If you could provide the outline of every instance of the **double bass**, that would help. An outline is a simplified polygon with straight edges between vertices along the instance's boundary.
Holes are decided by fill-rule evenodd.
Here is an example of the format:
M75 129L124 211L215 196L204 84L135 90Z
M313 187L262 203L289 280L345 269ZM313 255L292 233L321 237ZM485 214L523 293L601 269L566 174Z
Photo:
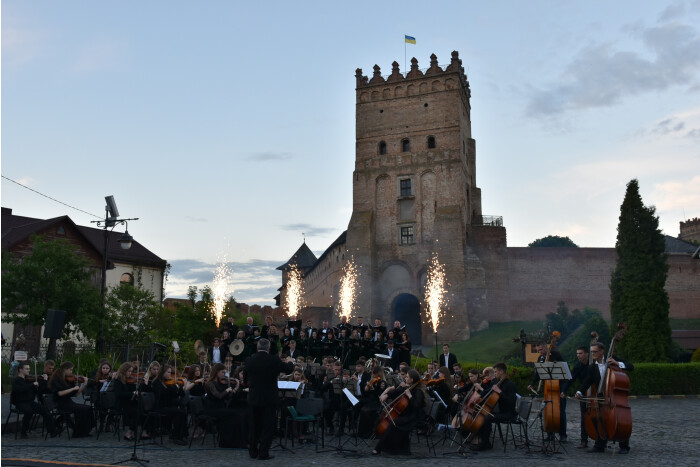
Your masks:
M559 380L544 380L544 394L543 401L546 402L542 415L543 430L547 433L555 433L559 432L560 426L561 405L560 404L560 384ZM549 362L552 351L557 341L561 335L558 331L554 331L551 336L549 345L545 362Z
M632 418L628 400L630 389L630 380L626 373L619 368L606 365L604 377L601 381L601 387L602 399L598 405L598 413L586 413L586 427L587 433L591 438L617 442L626 441L630 438L632 430ZM613 356L616 343L624 337L627 329L625 323L621 323L617 325L619 330L615 335L611 344L606 361Z

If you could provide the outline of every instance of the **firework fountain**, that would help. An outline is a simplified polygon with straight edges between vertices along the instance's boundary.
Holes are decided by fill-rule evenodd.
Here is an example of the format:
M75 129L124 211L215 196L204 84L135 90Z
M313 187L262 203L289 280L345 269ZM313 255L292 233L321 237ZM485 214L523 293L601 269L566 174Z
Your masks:
M217 265L215 270L212 290L214 307L213 312L217 329L219 326L222 318L225 305L227 300L230 295L228 291L230 286L232 272L231 268L227 265L226 256L223 256Z
M301 272L295 263L291 265L288 275L288 280L286 284L287 292L286 298L288 315L290 319L297 319L299 313L303 305L303 281Z
M352 256L346 263L343 269L344 273L340 283L339 302L339 307L338 312L341 317L345 316L348 322L350 322L356 302L358 291L358 285L357 280L358 274L356 265L354 263L354 259Z
M425 301L427 305L430 319L435 336L436 360L439 356L438 349L438 342L437 335L438 327L442 313L442 309L444 302L446 278L444 265L439 262L437 252L435 252L428 263L427 279L425 289Z

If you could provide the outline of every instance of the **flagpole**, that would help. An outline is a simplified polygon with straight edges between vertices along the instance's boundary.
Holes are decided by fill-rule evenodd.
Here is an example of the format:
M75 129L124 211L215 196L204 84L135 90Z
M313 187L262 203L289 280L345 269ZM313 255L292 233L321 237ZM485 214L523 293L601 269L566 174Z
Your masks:
M406 73L406 47L407 49L406 42L407 44L406 39L405 37L404 42L404 56L405 54L404 61L404 73Z

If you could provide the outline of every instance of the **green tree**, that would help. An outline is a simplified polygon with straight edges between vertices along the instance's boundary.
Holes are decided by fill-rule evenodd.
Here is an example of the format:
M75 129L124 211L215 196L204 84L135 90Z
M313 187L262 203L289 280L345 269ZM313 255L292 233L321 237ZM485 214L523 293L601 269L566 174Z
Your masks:
M148 342L151 330L158 325L161 305L157 303L153 293L143 288L141 281L141 274L139 272L135 284L122 284L110 288L105 300L106 311L105 326L105 337L112 342L128 342L132 344L143 344Z
M100 292L92 283L90 266L86 258L78 253L76 247L64 239L47 240L39 236L32 236L33 247L32 252L20 259L8 252L2 251L2 311L10 322L32 325L44 325L46 312L50 308L66 311L63 333L66 338L78 331L90 338L95 338L99 326Z
M628 183L625 197L621 206L616 244L617 264L610 281L611 299L611 319L614 333L618 322L625 322L628 327L627 337L618 344L617 351L633 361L649 362L670 361L671 331L669 320L669 300L665 288L668 269L664 238L658 226L658 218L655 214L655 207L644 207L639 191L638 181L634 179Z
M538 239L534 241L527 246L531 247L578 247L568 236L564 237L550 235L545 237Z

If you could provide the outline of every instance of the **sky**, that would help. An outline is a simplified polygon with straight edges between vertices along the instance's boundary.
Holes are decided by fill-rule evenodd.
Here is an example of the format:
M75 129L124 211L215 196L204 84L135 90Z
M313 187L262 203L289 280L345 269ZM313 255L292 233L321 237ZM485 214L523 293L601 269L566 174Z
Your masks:
M476 142L476 184L481 188L483 214L503 216L509 246L522 246L547 235L568 236L581 247L614 247L620 206L627 182L637 177L644 203L656 207L663 232L677 237L680 221L700 216L700 0L687 1L455 1L347 2L309 1L122 1L118 2L3 0L1 11L1 175L77 209L58 203L3 178L0 201L17 215L45 218L68 215L81 226L104 215L104 197L113 194L122 217L139 217L128 225L134 238L173 266L166 287L167 297L184 297L189 286L211 285L217 264L225 261L231 269L229 294L241 302L271 305L282 276L275 268L288 260L304 240L318 256L347 228L352 208L352 171L354 167L355 68L370 76L375 63L388 75L395 59L403 70L413 56L425 68L434 52L440 64L448 64L452 50L458 50L471 85L472 132ZM404 43L404 34L416 37L416 45Z

